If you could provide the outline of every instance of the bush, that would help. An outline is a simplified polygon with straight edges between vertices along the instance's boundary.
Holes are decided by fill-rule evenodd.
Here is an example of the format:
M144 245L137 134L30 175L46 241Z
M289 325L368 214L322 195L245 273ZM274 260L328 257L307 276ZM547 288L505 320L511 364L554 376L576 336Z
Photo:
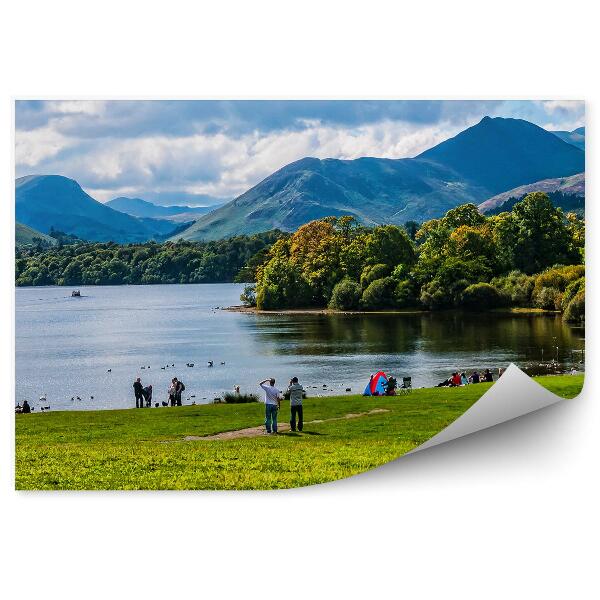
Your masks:
M250 403L259 402L259 397L255 394L248 393L242 394L243 393L238 394L233 392L226 392L223 396L224 401L227 403L237 404L246 403Z
M360 280L362 290L365 290L374 280L381 279L389 275L391 269L388 265L379 263L380 264L368 265L363 270Z
M520 307L526 307L531 305L531 297L535 281L535 277L529 276L518 271L511 271L508 275L492 279L490 283L497 289L504 298L506 303Z
M533 297L533 303L535 307L548 310L556 310L560 309L562 295L560 291L553 287L544 287L539 290L534 290Z
M360 307L361 293L361 286L357 283L349 279L345 279L335 285L328 306L333 309L342 310L355 310Z
M561 303L561 307L564 312L572 299L576 296L579 291L584 290L585 286L585 277L581 277L581 278L577 280L572 282L567 286L565 291L562 297Z
M418 303L416 298L414 286L412 282L407 280L397 282L394 292L394 302L397 307L402 308L413 307Z
M573 298L569 303L563 315L563 320L570 322L583 322L585 319L585 290L581 289Z
M504 303L502 295L493 285L486 283L476 283L468 286L462 293L460 299L461 305L468 309L486 309L500 306Z
M394 294L396 283L394 279L390 277L386 277L372 281L363 293L361 303L364 308L373 310L385 308L390 308L394 307Z
M545 287L554 288L562 292L565 291L568 284L584 276L585 274L585 265L570 265L568 266L559 266L553 267L539 274L535 280L535 290L538 291Z

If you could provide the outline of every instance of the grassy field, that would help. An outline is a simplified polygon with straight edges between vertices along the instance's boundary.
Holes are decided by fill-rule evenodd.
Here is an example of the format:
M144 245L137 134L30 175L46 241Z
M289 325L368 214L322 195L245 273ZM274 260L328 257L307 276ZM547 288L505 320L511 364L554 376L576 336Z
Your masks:
M202 436L260 425L263 420L263 404L228 405L224 404L138 410L84 411L67 411L16 416L16 489L269 489L297 487L336 480L369 470L397 458L433 436L467 410L492 384L481 384L458 388L416 389L409 396L371 397L351 396L308 399L304 402L305 421L320 420L324 422L307 424L303 433L284 432L277 436L260 436L236 440L184 441L185 436ZM536 378L542 385L564 398L576 397L583 384L583 376L553 376ZM342 418L350 413L363 413L373 409L384 409L388 411L349 419ZM289 402L283 402L278 421L288 421Z

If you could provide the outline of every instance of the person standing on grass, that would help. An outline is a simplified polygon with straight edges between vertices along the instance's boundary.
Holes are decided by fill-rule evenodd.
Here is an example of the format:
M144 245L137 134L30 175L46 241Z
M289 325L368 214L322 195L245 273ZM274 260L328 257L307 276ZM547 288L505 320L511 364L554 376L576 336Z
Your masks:
M133 386L135 397L136 404L136 408L144 408L143 386L139 377L138 377L134 383Z
M146 407L151 407L152 399L152 385L148 385L147 387L143 388L143 393L146 404Z
M292 431L296 431L296 417L297 419L297 428L300 433L303 429L303 409L302 402L305 389L299 383L297 377L293 377L290 381L288 389L290 400L291 417L290 426Z
M263 390L265 394L265 427L268 434L272 433L277 435L277 415L281 398L281 392L275 386L275 378L271 378L260 381L259 385Z
M176 391L175 398L177 407L178 406L182 406L182 394L185 389L185 386L182 381L181 381L176 378L175 377L174 381L176 384Z

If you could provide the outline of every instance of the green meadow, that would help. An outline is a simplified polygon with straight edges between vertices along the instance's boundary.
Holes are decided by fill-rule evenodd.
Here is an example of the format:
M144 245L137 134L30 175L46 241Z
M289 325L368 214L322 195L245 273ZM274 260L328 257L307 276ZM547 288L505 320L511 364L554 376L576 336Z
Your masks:
M304 401L305 430L301 433L286 431L276 436L261 435L229 440L185 440L188 435L195 438L262 425L264 404L233 405L221 404L135 410L69 411L16 415L16 490L203 489L272 489L296 487L333 481L372 469L395 459L429 439L467 410L492 384L480 384L463 387L415 389L408 395L389 397L346 396L308 399ZM583 385L583 375L536 377L544 387L565 398L577 397ZM282 402L279 423L289 421L289 402ZM365 414L376 409L382 411Z

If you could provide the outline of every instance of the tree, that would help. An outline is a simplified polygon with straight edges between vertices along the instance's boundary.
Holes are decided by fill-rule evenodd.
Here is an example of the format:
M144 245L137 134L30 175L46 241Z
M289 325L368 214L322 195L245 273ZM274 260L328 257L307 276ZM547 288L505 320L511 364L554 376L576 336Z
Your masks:
M386 264L378 263L379 264L369 265L369 264L365 266L360 278L360 283L363 290L367 288L369 284L377 279L383 278L389 275L391 270L390 266Z
M479 310L501 306L503 303L503 299L500 293L494 286L487 283L476 283L468 286L462 293L460 299L460 304L466 308L473 310Z
M329 308L341 310L357 310L360 306L361 296L362 292L361 287L357 282L348 279L344 279L334 287L331 298L328 304Z
M311 289L298 266L292 263L290 259L282 256L275 256L260 270L259 281L256 290L256 305L259 310L270 310L280 308L292 308L306 306L311 303Z
M554 264L561 263L565 264L578 259L572 255L572 244L562 210L554 207L546 194L539 192L535 192L528 195L520 202L516 204L511 214L515 230L513 248L519 248L514 254L514 263L515 267L527 273L533 273L538 272Z
M386 277L371 282L367 288L363 291L361 302L363 308L375 310L394 307L395 303L394 298L394 294L396 283L394 279L390 277Z
M368 264L377 264L381 263L393 267L399 264L412 264L415 259L415 251L413 243L404 229L394 225L385 225L374 228L367 238L366 243L366 258Z

